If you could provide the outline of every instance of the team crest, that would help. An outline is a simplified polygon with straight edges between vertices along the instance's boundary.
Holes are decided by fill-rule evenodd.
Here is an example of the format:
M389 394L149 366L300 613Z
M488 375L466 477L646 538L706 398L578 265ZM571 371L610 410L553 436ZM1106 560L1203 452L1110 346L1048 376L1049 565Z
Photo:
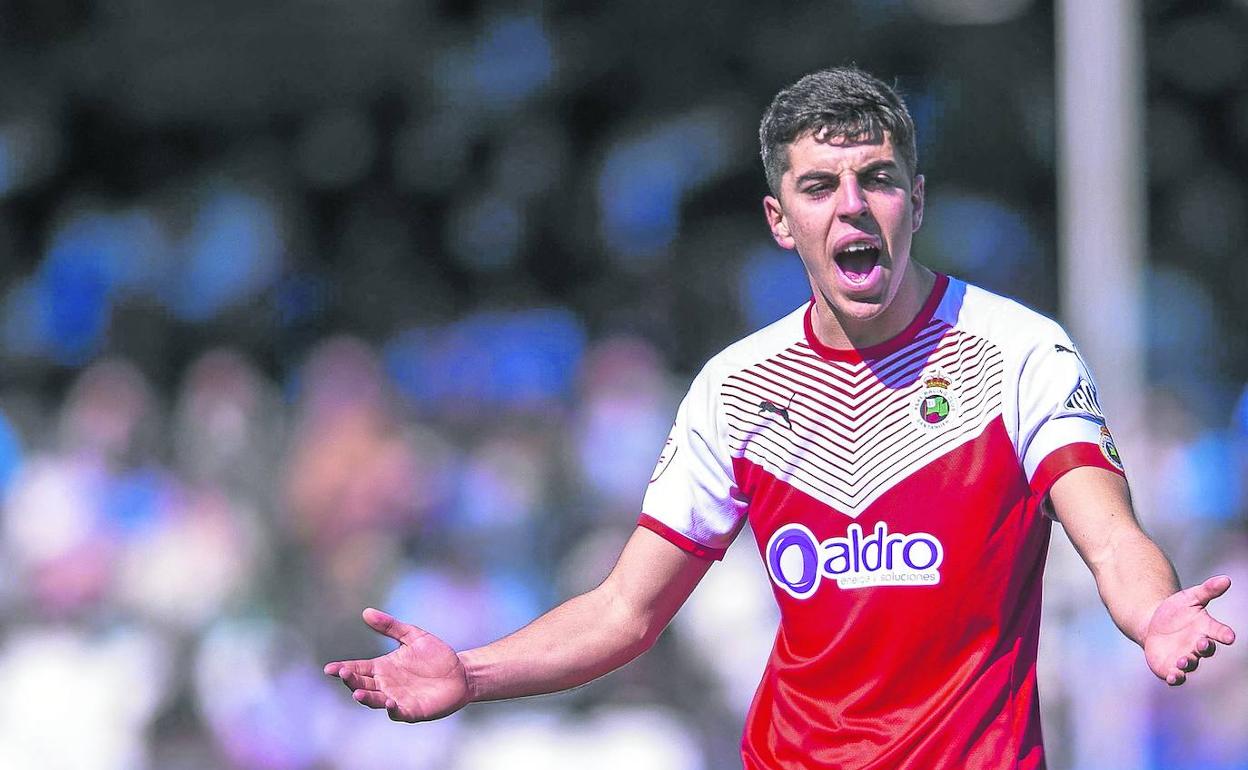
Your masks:
M1107 427L1102 425L1100 429L1100 436L1099 445L1102 452L1105 457L1112 465L1120 470L1124 470L1124 466L1111 433Z
M937 372L926 377L923 382L924 386L914 401L914 411L916 420L923 428L934 429L944 428L956 418L958 405L951 387L951 379L941 373Z

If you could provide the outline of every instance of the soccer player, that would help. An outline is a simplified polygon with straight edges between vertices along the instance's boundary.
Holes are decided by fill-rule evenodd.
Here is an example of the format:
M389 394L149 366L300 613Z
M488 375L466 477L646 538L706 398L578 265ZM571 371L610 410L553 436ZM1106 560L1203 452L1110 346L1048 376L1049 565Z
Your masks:
M748 717L741 747L744 768L1039 768L1044 766L1036 683L1042 576L1052 520L1060 522L1095 577L1100 595L1117 626L1140 646L1155 676L1179 686L1219 644L1232 644L1235 632L1209 615L1205 606L1230 587L1224 575L1181 591L1171 564L1136 522L1117 450L1097 401L1095 385L1073 342L1056 323L1007 299L928 269L911 258L911 243L924 212L924 178L918 174L912 118L893 89L859 69L843 68L812 73L779 93L763 117L759 139L770 193L763 203L775 242L799 254L814 294L810 303L715 355L693 381L650 482L638 526L606 581L495 643L457 653L434 636L374 609L364 611L364 622L400 645L377 659L330 662L325 673L340 677L359 702L403 721L435 720L473 702L550 692L580 685L619 667L647 649L744 525L752 526L782 614L776 641Z

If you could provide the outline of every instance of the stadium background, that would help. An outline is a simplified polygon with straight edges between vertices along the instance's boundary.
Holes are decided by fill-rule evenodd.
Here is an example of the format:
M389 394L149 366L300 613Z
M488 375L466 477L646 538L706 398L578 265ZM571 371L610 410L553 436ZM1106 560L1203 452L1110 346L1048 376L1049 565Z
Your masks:
M755 125L771 94L807 70L849 60L897 81L915 113L930 199L917 257L1058 316L1054 8L1042 0L843 0L784 4L663 2L140 2L136 0L5 0L0 10L0 214L0 768L565 768L707 770L732 767L742 718L772 639L772 601L748 536L737 542L651 653L613 676L566 695L473 707L444 722L407 727L361 707L318 671L325 660L383 650L357 618L363 605L381 606L462 646L488 641L602 577L634 522L649 473L687 381L716 349L805 300L798 260L772 245L762 219ZM1248 634L1248 535L1246 523L1248 263L1239 252L1248 238L1248 2L1144 1L1147 201L1145 404L1148 438L1120 437L1146 524L1174 557L1185 582L1226 571L1238 581L1216 612ZM1248 768L1248 644L1227 648L1178 691L1153 682L1138 651L1115 632L1059 528L1047 584L1041 688L1051 768Z

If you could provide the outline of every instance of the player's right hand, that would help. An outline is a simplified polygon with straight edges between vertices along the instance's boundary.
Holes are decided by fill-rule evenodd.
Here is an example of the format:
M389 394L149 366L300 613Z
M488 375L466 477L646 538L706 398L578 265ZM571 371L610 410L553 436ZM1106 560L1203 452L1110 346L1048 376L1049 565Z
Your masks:
M327 675L337 677L351 690L356 701L373 709L385 709L392 720L407 722L427 721L444 717L462 708L471 699L465 668L455 651L439 638L376 609L369 608L363 611L363 619L372 629L397 641L400 645L390 653L370 659L329 662L323 669Z
M1201 659L1213 656L1218 644L1229 645L1235 641L1236 635L1232 628L1214 619L1206 609L1209 603L1226 592L1232 583L1228 576L1222 575L1210 578L1198 585L1177 592L1163 601L1154 612L1142 643L1147 661L1154 674L1171 686L1179 686L1185 682L1188 674L1195 671Z

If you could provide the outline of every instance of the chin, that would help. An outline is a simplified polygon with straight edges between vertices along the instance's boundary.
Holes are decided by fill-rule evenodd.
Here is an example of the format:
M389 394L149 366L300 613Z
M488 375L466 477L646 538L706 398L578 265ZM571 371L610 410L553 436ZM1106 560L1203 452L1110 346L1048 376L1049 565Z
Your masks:
M882 314L887 306L881 302L856 302L851 305L849 315L860 320L870 320Z
M834 306L837 312L845 318L851 318L858 321L869 321L881 315L887 308L889 304L887 295L880 297L864 297L860 298L842 297Z

